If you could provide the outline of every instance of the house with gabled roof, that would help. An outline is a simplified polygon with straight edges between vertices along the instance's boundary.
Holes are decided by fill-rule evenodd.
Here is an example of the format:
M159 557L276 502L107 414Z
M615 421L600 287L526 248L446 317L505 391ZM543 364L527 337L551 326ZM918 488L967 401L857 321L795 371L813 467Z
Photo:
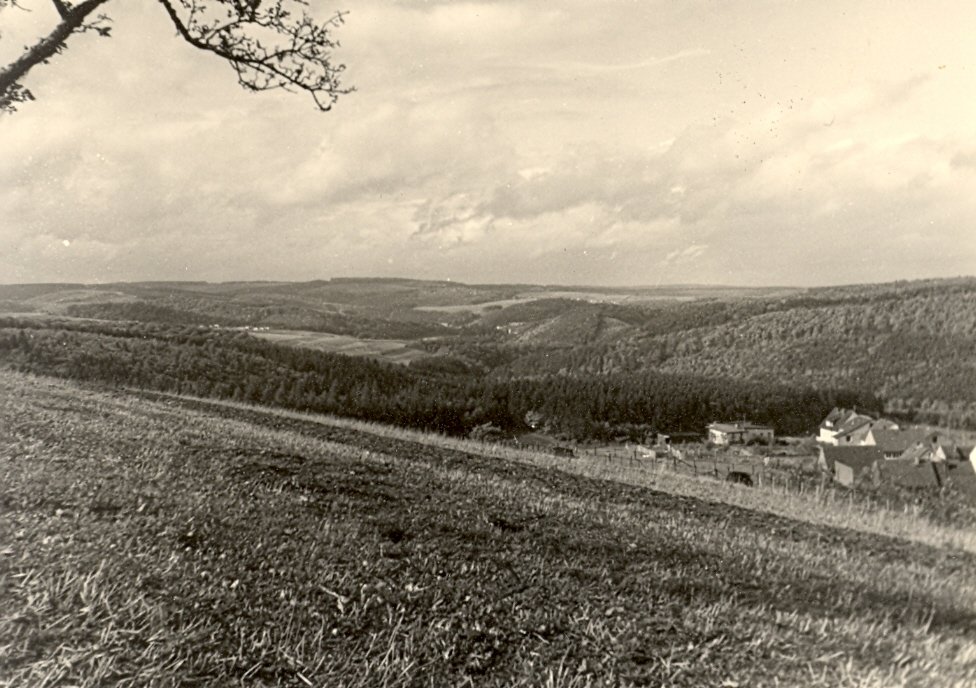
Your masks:
M833 440L839 428L848 420L852 417L857 415L856 411L840 407L834 407L820 424L819 428L818 441L830 444L834 444Z
M881 450L885 458L889 460L898 458L916 444L928 441L933 442L938 441L938 435L923 428L891 429L880 427L872 427L863 440L864 446L876 446Z
M835 430L832 440L828 443L838 446L854 446L862 444L875 421L872 417L860 414L855 414L849 418Z
M913 461L893 460L883 462L880 466L881 479L886 482L903 487L915 488L920 487L939 488L943 486L946 471L944 466L937 463L927 461L919 463Z
M858 446L836 446L829 444L821 444L818 465L822 471L830 475L836 481L849 487L854 486L868 479L875 483L878 479L877 465L885 460L883 455L876 447Z
M944 462L950 458L954 458L957 454L955 447L939 441L937 433L932 433L908 447L897 459L901 461L910 461L916 464L924 462Z
M874 418L851 409L834 408L820 424L817 440L822 443L838 445L845 444L860 444L872 423L876 422Z

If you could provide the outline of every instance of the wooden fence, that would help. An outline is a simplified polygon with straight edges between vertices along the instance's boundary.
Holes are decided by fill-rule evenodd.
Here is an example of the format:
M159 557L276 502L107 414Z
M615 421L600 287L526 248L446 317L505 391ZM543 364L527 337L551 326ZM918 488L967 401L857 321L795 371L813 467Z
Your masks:
M750 475L754 486L767 486L792 491L803 492L823 487L823 476L799 468L798 460L782 457L733 456L692 449L673 450L669 453L659 453L652 457L644 454L644 450L633 448L594 449L580 448L576 455L604 461L609 464L623 465L649 471L659 471L666 470L701 477L710 477L724 481L730 472L743 473Z

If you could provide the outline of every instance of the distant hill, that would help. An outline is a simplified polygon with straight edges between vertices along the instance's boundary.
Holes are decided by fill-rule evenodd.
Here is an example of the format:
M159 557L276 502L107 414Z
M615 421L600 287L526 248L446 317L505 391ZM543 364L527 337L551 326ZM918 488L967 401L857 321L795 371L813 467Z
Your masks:
M504 373L515 377L552 373L580 375L652 370L781 383L794 383L820 388L841 386L869 391L885 398L888 411L915 416L919 420L976 428L976 280L949 280L817 290L782 299L761 299L697 302L648 310L645 323L615 330L618 336L592 342L596 331L593 319L573 335L563 332L537 347L511 362Z

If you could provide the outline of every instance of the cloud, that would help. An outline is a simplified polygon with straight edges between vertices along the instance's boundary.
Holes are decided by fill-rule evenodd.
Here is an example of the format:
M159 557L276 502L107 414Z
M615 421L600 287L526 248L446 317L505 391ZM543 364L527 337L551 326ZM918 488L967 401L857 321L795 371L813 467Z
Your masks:
M530 279L639 283L668 279L733 282L860 281L865 273L885 279L961 268L975 256L964 231L976 220L972 127L976 102L966 96L973 48L946 13L854 7L843 19L828 6L750 6L732 3L703 12L699 6L609 1L597 11L583 3L366 1L356 6L341 34L349 82L359 89L324 117L294 94L244 94L225 65L180 43L154 5L114 8L116 38L105 42L83 37L30 78L40 99L0 125L0 269L18 279L307 278L344 274L395 274L516 281ZM901 12L927 31L905 33ZM860 241L871 241L873 258L864 264Z
M423 242L432 242L440 248L447 248L479 242L492 230L495 220L467 195L462 193L442 199L436 202L428 200L420 204L413 217L417 227L411 236Z
M953 168L965 170L976 170L976 149L970 150L962 150L952 155L950 162Z
M664 56L654 56L634 62L601 64L589 62L569 61L558 63L545 63L534 65L535 68L571 72L576 74L583 73L603 74L652 68L678 61L711 55L711 51L703 48L692 48L680 50Z
M676 249L668 253L662 261L662 264L669 265L692 262L703 254L709 247L704 244L693 244L682 249Z

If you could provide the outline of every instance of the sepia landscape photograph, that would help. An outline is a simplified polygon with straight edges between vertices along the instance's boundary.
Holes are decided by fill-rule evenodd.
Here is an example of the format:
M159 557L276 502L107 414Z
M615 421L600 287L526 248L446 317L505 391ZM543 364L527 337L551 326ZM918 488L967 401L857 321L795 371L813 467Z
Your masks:
M345 688L699 688L973 688L976 679L976 4L955 0L930 4L897 0L357 0L0 0L0 688L222 686Z

